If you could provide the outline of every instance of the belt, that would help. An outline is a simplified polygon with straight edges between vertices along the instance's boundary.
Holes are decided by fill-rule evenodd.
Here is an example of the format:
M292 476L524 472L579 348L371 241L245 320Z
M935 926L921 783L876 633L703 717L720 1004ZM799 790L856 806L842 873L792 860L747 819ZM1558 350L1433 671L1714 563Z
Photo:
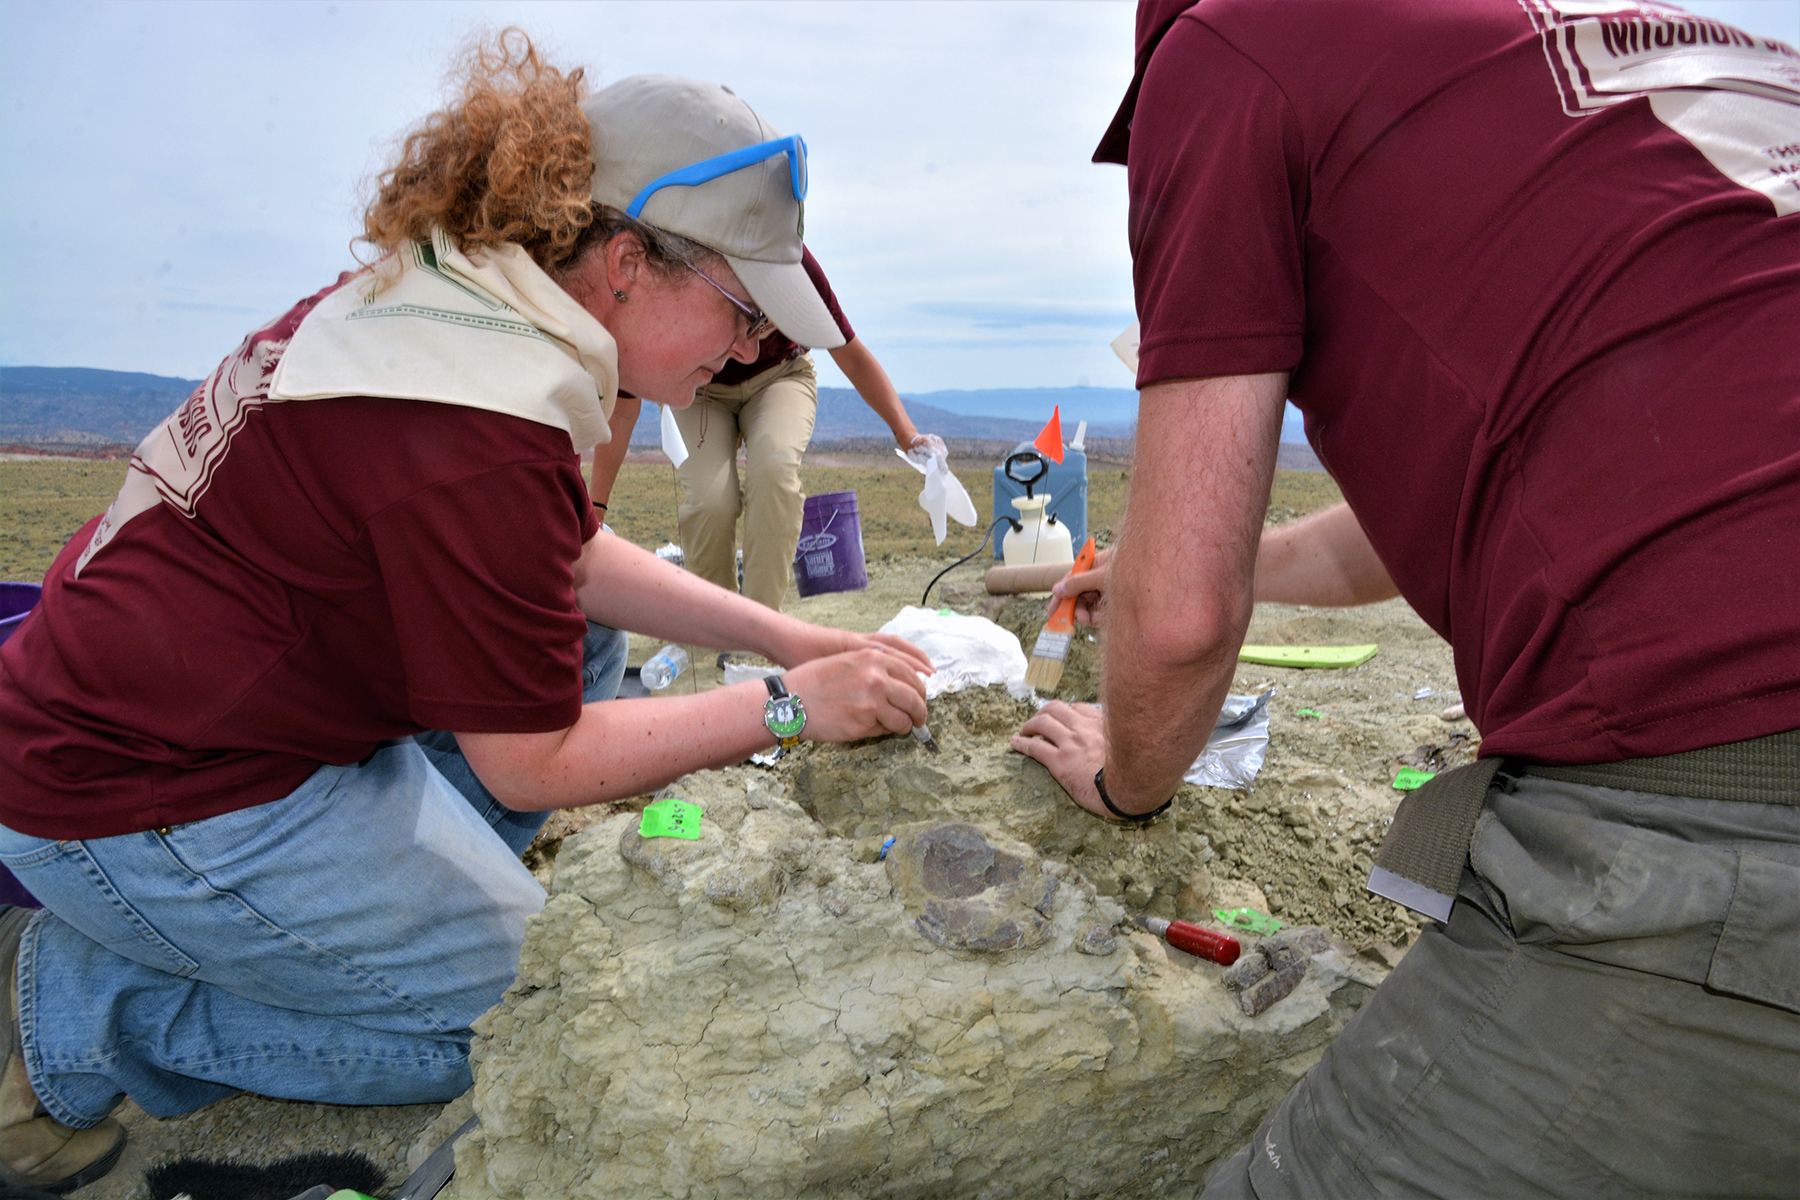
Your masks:
M1402 800L1367 883L1368 890L1442 922L1449 920L1474 828L1496 776L1516 778L1528 775L1593 786L1699 799L1800 805L1800 729L1704 749L1604 764L1562 766L1537 764L1518 759L1488 758L1438 775Z
M1525 774L1558 780L1669 796L1800 806L1800 729L1683 753L1602 764L1569 766L1523 764Z

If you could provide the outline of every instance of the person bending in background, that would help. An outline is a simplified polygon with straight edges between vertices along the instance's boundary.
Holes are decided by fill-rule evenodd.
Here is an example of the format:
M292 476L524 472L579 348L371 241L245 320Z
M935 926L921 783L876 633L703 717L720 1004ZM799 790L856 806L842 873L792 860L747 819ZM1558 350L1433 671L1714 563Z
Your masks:
M1212 730L1256 599L1346 603L1398 593L1449 642L1481 755L1404 800L1369 885L1434 920L1322 1058L1208 1179L1203 1198L1800 1196L1800 342L1800 181L1787 168L1800 144L1799 51L1657 3L1443 0L1154 0L1139 7L1136 77L1096 159L1127 164L1142 390L1131 500L1105 580L1104 710L1051 703L1016 739L1092 812L1139 820L1165 808ZM1285 396L1349 505L1263 535Z
M772 609L781 609L791 583L805 500L799 470L815 424L818 386L808 348L824 348L871 409L888 425L899 449L910 450L942 441L917 431L884 368L852 329L811 250L804 250L802 262L819 302L803 327L791 318L785 327L767 329L754 362L728 361L699 394L693 405L674 414L690 456L676 471L684 489L678 519L685 566L707 580L731 590L739 590L736 526L741 513L744 523L742 594ZM638 401L622 397L613 420L614 440L596 451L592 488L596 501L606 504L640 410ZM745 471L740 485L737 457L740 440L745 448Z

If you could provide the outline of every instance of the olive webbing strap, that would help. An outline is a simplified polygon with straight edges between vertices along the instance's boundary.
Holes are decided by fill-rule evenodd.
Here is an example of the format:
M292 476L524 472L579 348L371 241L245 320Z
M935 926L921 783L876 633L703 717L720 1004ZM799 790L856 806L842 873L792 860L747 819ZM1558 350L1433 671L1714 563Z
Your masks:
M1508 760L1496 756L1439 774L1402 800L1366 885L1370 891L1440 921L1447 922L1468 856L1470 840L1495 776ZM1687 798L1800 806L1800 729L1697 750L1603 764L1555 766L1514 761L1507 774L1535 776L1585 785Z
M1400 803L1366 885L1370 891L1439 921L1448 921L1467 859L1471 837L1493 779L1506 759L1494 756L1439 774L1412 792Z
M1790 805L1800 805L1800 729L1698 750L1604 764L1569 766L1528 765L1525 774L1568 782L1662 795L1702 799Z

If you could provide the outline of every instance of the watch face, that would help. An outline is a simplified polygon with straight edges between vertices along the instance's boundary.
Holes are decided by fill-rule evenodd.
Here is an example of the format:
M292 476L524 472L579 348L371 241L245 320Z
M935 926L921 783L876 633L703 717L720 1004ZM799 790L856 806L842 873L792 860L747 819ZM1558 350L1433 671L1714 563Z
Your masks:
M787 695L769 699L765 706L765 725L779 738L789 738L798 736L803 728L806 720L805 710L798 697Z

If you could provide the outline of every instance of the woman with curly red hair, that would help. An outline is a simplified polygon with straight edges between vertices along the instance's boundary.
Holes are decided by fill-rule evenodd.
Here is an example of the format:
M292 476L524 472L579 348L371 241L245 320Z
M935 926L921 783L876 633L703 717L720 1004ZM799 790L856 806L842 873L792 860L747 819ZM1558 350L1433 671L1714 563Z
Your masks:
M706 583L601 530L578 467L622 392L680 408L730 360L754 361L760 332L829 321L802 268L803 142L780 137L725 88L682 79L638 76L586 97L581 72L551 68L516 30L468 55L461 97L409 135L366 212L364 238L381 256L251 334L140 447L117 499L57 559L39 607L0 654L0 858L47 907L0 916L0 964L13 984L0 1017L0 1181L68 1191L106 1173L125 1136L109 1114L125 1094L159 1117L185 1112L238 1091L316 1101L393 1104L448 1099L470 1086L469 1026L512 981L525 921L545 895L517 858L549 809L630 796L800 737L839 741L908 730L925 719L920 652L898 639L809 626ZM627 630L719 647L752 647L790 668L785 678L674 698L615 701Z

